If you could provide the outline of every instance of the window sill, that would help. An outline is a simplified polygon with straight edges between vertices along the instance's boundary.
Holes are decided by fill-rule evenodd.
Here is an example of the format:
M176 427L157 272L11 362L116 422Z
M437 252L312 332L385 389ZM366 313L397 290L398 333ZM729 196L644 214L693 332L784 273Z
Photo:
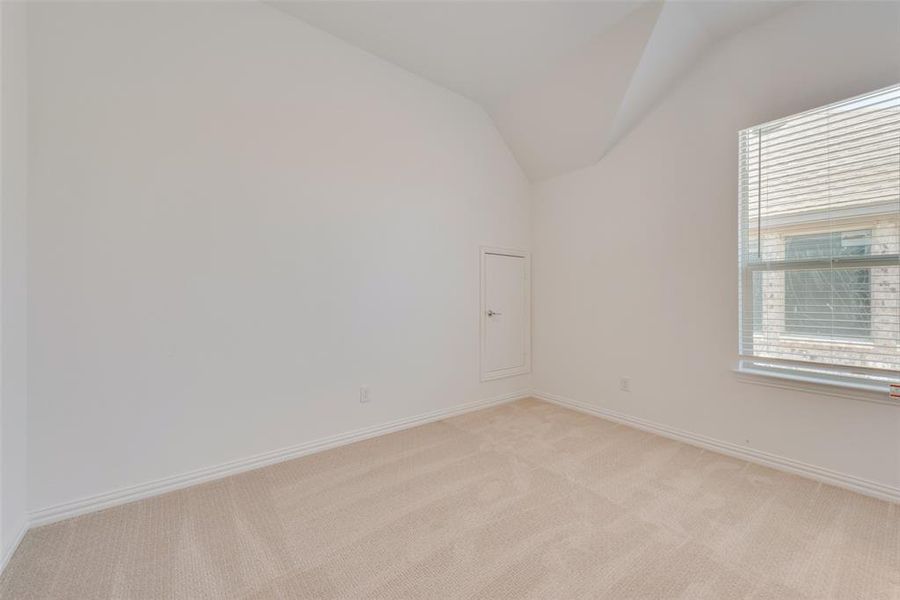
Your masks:
M900 399L891 398L889 385L870 384L855 382L844 382L813 375L804 375L792 374L760 367L739 365L733 369L737 379L741 382L809 393L864 401L900 407Z

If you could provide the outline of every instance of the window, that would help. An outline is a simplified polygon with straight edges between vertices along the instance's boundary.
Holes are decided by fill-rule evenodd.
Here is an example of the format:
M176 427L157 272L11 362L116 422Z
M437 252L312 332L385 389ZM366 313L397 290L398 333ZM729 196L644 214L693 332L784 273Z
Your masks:
M886 389L889 383L900 382L900 146L900 84L876 92L747 129L739 134L740 218L740 351L744 368L874 389Z

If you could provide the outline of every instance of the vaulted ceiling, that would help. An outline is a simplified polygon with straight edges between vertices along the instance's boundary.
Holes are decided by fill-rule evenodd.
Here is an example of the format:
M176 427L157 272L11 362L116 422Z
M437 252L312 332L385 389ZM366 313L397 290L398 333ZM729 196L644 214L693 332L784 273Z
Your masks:
M481 104L492 117L529 179L541 180L598 162L656 103L664 93L712 44L787 8L792 2L740 0L696 1L617 1L587 2L549 1L541 2L428 0L424 1L270 2L276 7L334 35Z

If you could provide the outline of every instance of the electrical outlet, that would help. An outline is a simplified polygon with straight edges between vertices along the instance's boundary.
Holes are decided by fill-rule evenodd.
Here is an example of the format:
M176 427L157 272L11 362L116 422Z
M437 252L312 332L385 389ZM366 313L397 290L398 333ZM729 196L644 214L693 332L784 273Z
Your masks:
M359 399L360 403L366 403L370 401L369 394L369 388L366 386L361 386L359 392Z
M625 377L621 377L623 378L620 378L620 383L619 385L620 391L626 392L630 392L630 378Z

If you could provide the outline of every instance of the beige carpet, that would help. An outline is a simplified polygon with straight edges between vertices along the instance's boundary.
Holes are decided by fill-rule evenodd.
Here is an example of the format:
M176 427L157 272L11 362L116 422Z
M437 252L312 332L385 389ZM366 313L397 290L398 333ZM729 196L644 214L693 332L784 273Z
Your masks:
M0 599L333 598L547 598L638 598L875 599L900 598L900 507L709 452L535 400L526 400L427 425L30 531L0 581Z

